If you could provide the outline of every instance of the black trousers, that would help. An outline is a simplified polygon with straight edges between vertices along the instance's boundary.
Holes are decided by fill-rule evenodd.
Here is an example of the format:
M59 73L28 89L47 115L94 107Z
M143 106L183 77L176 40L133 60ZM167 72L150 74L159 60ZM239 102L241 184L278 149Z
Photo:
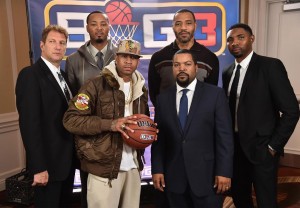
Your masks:
M90 174L84 171L80 170L81 187L81 208L86 208L88 207L87 200L87 184L88 174Z
M34 203L36 208L46 208L61 207L60 203L61 197L61 190L63 182L57 181L59 182L47 182L49 183L45 186L35 186L34 191Z
M169 207L174 208L222 208L223 200L223 196L212 193L211 195L201 197L194 195L192 191L189 186L188 186L185 192L180 194L167 191L166 193L168 198L169 203Z
M261 151L268 151L260 154L266 154L266 158L261 163L257 164L251 163L245 155L241 147L239 140L238 135L235 134L235 147L233 172L232 185L231 191L234 204L238 208L254 208L252 197L252 185L256 195L256 199L258 208L274 208L278 207L277 202L277 176L279 159L279 155L272 156L269 152L267 144L265 146Z

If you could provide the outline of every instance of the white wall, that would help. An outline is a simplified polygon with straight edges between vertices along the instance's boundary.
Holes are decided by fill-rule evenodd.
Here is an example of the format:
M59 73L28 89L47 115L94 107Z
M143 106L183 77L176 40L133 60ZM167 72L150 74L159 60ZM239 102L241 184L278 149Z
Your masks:
M253 49L259 54L274 57L281 59L287 69L288 75L298 100L300 103L300 74L299 70L300 52L300 9L296 10L286 11L282 10L286 2L282 0L249 0L249 25L251 26L256 37L256 42ZM293 134L285 148L285 152L293 154L300 155L300 121L298 124Z
M5 189L5 179L10 176L21 171L21 169L25 166L24 151L23 144L19 133L18 116L17 112L12 112L8 113L0 114L0 191ZM0 23L1 29L6 31L0 33L1 42L0 47L5 47L1 44L5 39L5 44L8 43L6 53L8 53L11 60L10 66L6 64L6 67L12 67L11 72L13 80L7 79L3 86L9 87L13 88L18 73L17 68L17 51L13 49L17 48L16 47L14 30L12 10L12 4L11 0L1 1L1 25ZM8 98L5 96L1 95L1 101L3 106ZM8 88L5 90L13 92L13 89ZM2 63L6 63L7 60L1 60ZM6 32L9 35L4 36ZM10 109L15 109L14 106ZM2 67L0 70L4 70ZM10 83L11 80L14 83ZM11 96L14 97L13 93ZM1 59L4 57L0 57Z

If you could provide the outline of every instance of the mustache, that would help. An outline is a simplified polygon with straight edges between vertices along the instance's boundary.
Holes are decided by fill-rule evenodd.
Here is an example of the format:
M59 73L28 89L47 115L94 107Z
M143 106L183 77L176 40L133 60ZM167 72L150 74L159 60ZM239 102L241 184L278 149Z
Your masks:
M190 32L188 32L184 30L180 32L179 33L180 36L182 33L188 33L190 36Z
M183 75L190 76L188 74L184 72L180 72L177 76L177 77Z

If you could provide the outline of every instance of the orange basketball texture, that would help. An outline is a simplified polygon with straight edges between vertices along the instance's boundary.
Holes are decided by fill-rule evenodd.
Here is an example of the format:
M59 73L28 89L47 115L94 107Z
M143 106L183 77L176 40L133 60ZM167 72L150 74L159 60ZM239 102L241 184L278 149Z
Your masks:
M131 8L125 3L120 1L113 1L106 6L105 12L107 15L109 19L112 24L125 24L131 22L132 18Z
M145 115L141 114L136 114L134 115L138 117L136 119L132 119L138 123L136 124L127 124L128 127L134 130L134 132L133 132L126 130L125 131L129 137L130 138L125 138L122 134L122 137L125 143L130 146L136 149L143 149L152 144L156 137L156 133L157 129L155 124L152 119Z

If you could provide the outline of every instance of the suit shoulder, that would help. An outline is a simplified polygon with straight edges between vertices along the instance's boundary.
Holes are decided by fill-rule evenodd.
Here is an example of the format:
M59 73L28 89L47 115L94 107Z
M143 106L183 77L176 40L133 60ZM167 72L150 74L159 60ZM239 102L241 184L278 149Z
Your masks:
M272 57L265 56L259 55L257 55L257 60L261 61L259 62L268 63L282 63L282 61L280 59Z
M36 72L36 71L40 69L41 68L37 66L37 63L34 64L30 66L27 66L20 70L19 75L19 76L23 76L32 74Z
M80 55L78 51L76 51L74 52L67 57L67 60L73 60L79 58Z
M158 96L159 97L164 97L169 94L173 93L175 91L176 93L176 85L172 85L172 86L161 92Z
M203 86L203 87L213 91L219 92L217 91L223 91L223 89L217 86L212 84L199 81L198 82L204 85Z

